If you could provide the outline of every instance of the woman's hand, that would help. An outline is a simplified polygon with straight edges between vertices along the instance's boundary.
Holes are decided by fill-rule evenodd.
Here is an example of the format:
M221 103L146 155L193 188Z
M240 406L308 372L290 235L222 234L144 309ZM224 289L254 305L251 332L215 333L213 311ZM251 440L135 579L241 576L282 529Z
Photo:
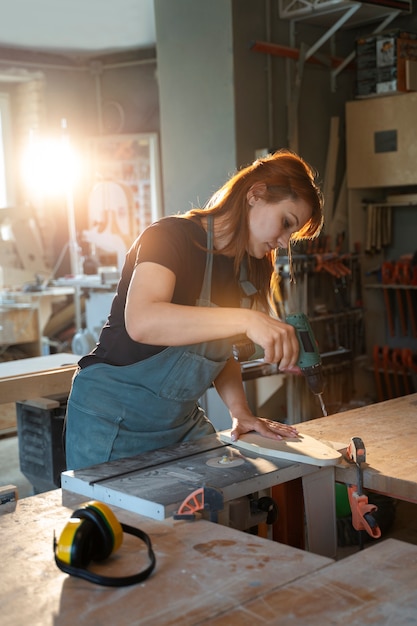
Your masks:
M258 311L252 311L253 314L250 325L246 330L246 334L250 340L262 347L264 351L264 359L266 363L278 364L280 370L288 370L296 366L299 353L299 343L293 326Z
M245 412L238 415L232 415L232 426L231 437L232 441L235 441L243 434L254 431L265 437L270 439L281 440L287 438L296 438L298 435L298 430L293 426L288 425L268 419L254 416L249 412Z
M201 342L234 337L245 334L249 339L263 348L265 362L279 365L280 370L285 370L296 365L299 351L299 346L294 327L278 320L262 312L250 309L221 307L202 307L178 305L171 302L175 287L175 275L168 269L155 263L145 262L139 264L134 271L127 296L125 312L125 321L127 332L133 340L142 343L165 346L188 345Z
M232 428L231 435L232 439L236 441L242 434L254 431L267 438L278 440L285 438L297 438L298 432L295 427L279 423L269 419L254 416L247 401L242 381L241 368L240 364L232 358L231 358L214 382L216 388L220 396L228 408L232 421Z

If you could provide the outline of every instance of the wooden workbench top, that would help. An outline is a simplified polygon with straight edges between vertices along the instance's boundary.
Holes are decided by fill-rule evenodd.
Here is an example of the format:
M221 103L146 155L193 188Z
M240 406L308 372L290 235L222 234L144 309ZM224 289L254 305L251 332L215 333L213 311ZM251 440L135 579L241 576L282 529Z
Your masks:
M294 624L298 626L353 625L410 625L416 623L417 607L417 546L393 539L387 539L353 555L274 590L247 602L224 615L207 621L210 626L228 626L236 624L240 626L251 626L255 624L266 626Z
M392 539L382 540L338 562L203 520L193 522L169 520L159 522L114 508L119 520L140 528L150 535L156 555L156 568L150 578L138 585L121 588L101 587L61 572L54 563L52 541L54 530L58 536L73 511L60 505L61 492L55 491L18 501L16 512L0 515L0 528L2 540L1 622L10 626L69 626L80 625L97 626L182 625L240 626L290 624L320 626L324 624L413 624L417 613L417 546ZM106 575L123 575L135 573L147 564L145 546L136 538L125 534L123 546L96 570Z
M80 356L68 353L56 354L4 362L0 363L0 404L25 400L35 397L63 394L68 395L71 386L71 382Z
M223 614L262 594L273 593L285 584L332 563L331 559L316 555L203 520L194 522L169 520L161 522L113 508L119 520L140 528L150 535L156 555L156 568L149 579L138 585L122 588L101 587L61 572L55 564L53 556L53 533L59 535L73 512L61 505L61 490L56 491L18 501L16 512L0 516L0 530L2 539L1 562L2 571L0 596L1 622L10 626L71 626L83 624L90 626L151 624L160 626L169 624L194 625ZM122 548L99 568L102 574L118 576L135 573L147 564L145 545L133 536L125 535Z
M353 436L359 437L364 441L366 452L366 464L364 468L364 487L387 495L417 503L417 393L406 396L301 423L297 426L301 432L327 442L334 442L337 448L348 445ZM344 483L356 482L356 467L343 462L335 468L337 480Z

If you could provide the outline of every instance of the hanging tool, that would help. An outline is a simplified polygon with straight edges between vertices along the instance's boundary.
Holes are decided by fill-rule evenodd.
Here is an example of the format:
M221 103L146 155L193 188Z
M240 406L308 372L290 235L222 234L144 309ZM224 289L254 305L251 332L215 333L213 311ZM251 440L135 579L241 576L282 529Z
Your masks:
M403 295L403 289L399 287L395 289L398 307L400 326L401 332L403 336L407 336L408 330L407 324L406 313L404 306ZM402 264L398 261L394 263L393 282L397 285L401 283L402 279Z
M412 278L411 263L409 259L401 259L396 262L396 276L399 283L404 286L404 291L408 308L408 319L411 325L413 337L417 337L417 327L416 314L414 308L411 290ZM405 330L404 335L407 335L407 325L405 321Z
M411 394L411 390L409 377L411 372L416 372L417 368L413 360L413 356L412 352L410 348L401 348L401 357L403 376L405 395Z
M401 370L401 350L398 348L396 348L391 351L391 363L393 371L394 380L395 388L395 397L399 397L403 395L400 378Z
M384 345L382 348L382 359L383 369L385 384L386 395L386 399L393 399L394 395L392 390L391 381L391 374L392 370L391 363L391 351L388 345Z
M373 355L374 369L375 383L377 391L378 401L382 401L386 399L383 391L382 376L382 364L381 351L380 346L376 345L373 348Z
M366 531L372 538L377 539L381 536L381 531L373 515L372 514L377 511L376 505L368 504L368 498L363 492L363 475L362 464L366 462L366 453L365 446L361 438L357 437L353 437L346 451L347 460L356 464L357 468L357 485L352 484L348 485L348 494L352 515L352 524L359 534L359 545L361 550L363 547L363 540L362 531Z
M305 378L311 391L318 397L323 415L327 417L327 411L325 407L322 395L324 388L324 382L321 358L310 322L304 313L296 313L287 316L285 321L295 328L300 347L299 357L297 364ZM247 339L237 342L233 346L233 355L236 360L241 361L248 361L263 358L264 351L261 347L256 345Z
M382 264L381 269L381 276L383 285L385 286L383 290L384 299L389 331L391 337L395 337L395 325L393 307L391 301L391 290L386 286L393 283L393 278L394 268L393 263L387 261Z

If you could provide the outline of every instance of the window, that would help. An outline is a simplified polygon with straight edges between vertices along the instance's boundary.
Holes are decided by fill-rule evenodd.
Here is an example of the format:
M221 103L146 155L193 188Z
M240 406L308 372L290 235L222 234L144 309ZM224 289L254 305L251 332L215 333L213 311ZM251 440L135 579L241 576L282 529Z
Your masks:
M11 159L11 123L10 116L9 95L4 93L0 93L0 209L3 208L13 206L14 200L12 190L10 167Z

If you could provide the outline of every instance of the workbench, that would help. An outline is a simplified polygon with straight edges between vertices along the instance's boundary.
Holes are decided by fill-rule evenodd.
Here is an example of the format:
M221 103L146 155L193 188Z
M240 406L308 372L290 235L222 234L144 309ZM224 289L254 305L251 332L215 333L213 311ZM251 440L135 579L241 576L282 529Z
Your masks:
M236 624L240 626L267 625L272 626L294 624L298 626L351 625L411 625L416 623L417 607L417 546L394 539L386 539L346 558L298 578L291 582L264 593L253 599L247 598L245 602L222 615L203 623L212 626L228 626Z
M216 433L202 438L143 453L139 455L96 465L88 468L64 471L61 475L61 482L64 506L75 494L88 500L95 499L158 520L162 520L176 514L185 502L187 508L194 503L196 491L207 488L218 494L221 504L216 506L215 512L207 498L210 513L216 512L218 520L224 525L246 530L257 523L247 511L251 501L270 494L270 490L280 485L287 485L293 481L301 479L304 508L306 541L309 551L334 559L337 548L334 477L334 466L317 466L300 457L296 460L268 457L255 451L240 450L222 441L220 435ZM283 520L286 516L289 506L283 505L280 515Z
M330 443L340 451L348 445L352 437L359 437L363 440L366 450L366 463L363 468L363 485L366 489L406 501L417 503L417 393L301 423L297 425L300 431L317 439ZM335 467L336 482L356 484L357 477L356 466L344 461Z
M68 353L56 354L4 362L0 363L0 404L13 402L38 397L61 394L69 394L72 379L80 356Z
M123 465L122 470L128 473L117 478L119 468L104 465L102 469L79 470L74 473L63 474L62 486L66 489L80 493L86 497L95 497L143 514L150 503L149 493L155 496L155 502L160 506L164 497L168 516L180 502L180 494L174 490L172 479L176 478L182 489L182 499L203 483L203 474L208 483L221 489L226 502L260 488L302 480L307 529L311 536L310 551L333 558L331 535L334 521L331 516L331 497L334 493L334 481L347 484L357 484L357 466L344 461L330 468L313 468L305 463L289 464L281 461L275 465L271 458L257 459L259 466L258 475L245 478L242 466L236 467L237 478L229 470L229 483L227 488L203 469L196 470L185 456L172 465L173 458L169 458L170 463L165 464L163 457L146 464L146 458L131 461L132 466ZM417 393L404 397L297 424L300 432L326 442L341 451L347 447L352 437L358 436L365 442L367 463L363 467L363 486L367 489L392 497L417 503L417 472L416 461L417 439ZM250 454L245 456L252 463ZM223 453L214 451L213 456ZM333 492L330 484L333 480ZM187 471L192 465L192 472Z
M11 345L23 345L29 357L43 355L43 341L45 328L53 313L54 305L66 301L68 296L74 297L74 287L62 286L64 287L50 287L37 291L16 291L8 290L0 293L0 345L4 347Z
M18 501L15 512L0 516L0 528L2 539L2 582L0 594L2 623L12 626L59 626L117 624L117 626L154 625L162 626L178 624L185 626L204 624L216 626L296 623L311 626L326 624L383 623L404 624L414 623L417 607L417 546L390 539L374 545L339 562L204 520L192 522L172 519L157 521L112 507L118 519L147 532L152 542L156 557L156 568L149 578L139 585L120 588L101 587L80 579L69 576L58 569L53 559L53 534L59 536L79 501L69 508L62 507L60 489ZM147 564L146 549L134 536L125 535L122 547L104 563L89 567L105 575L119 576L137 572Z

